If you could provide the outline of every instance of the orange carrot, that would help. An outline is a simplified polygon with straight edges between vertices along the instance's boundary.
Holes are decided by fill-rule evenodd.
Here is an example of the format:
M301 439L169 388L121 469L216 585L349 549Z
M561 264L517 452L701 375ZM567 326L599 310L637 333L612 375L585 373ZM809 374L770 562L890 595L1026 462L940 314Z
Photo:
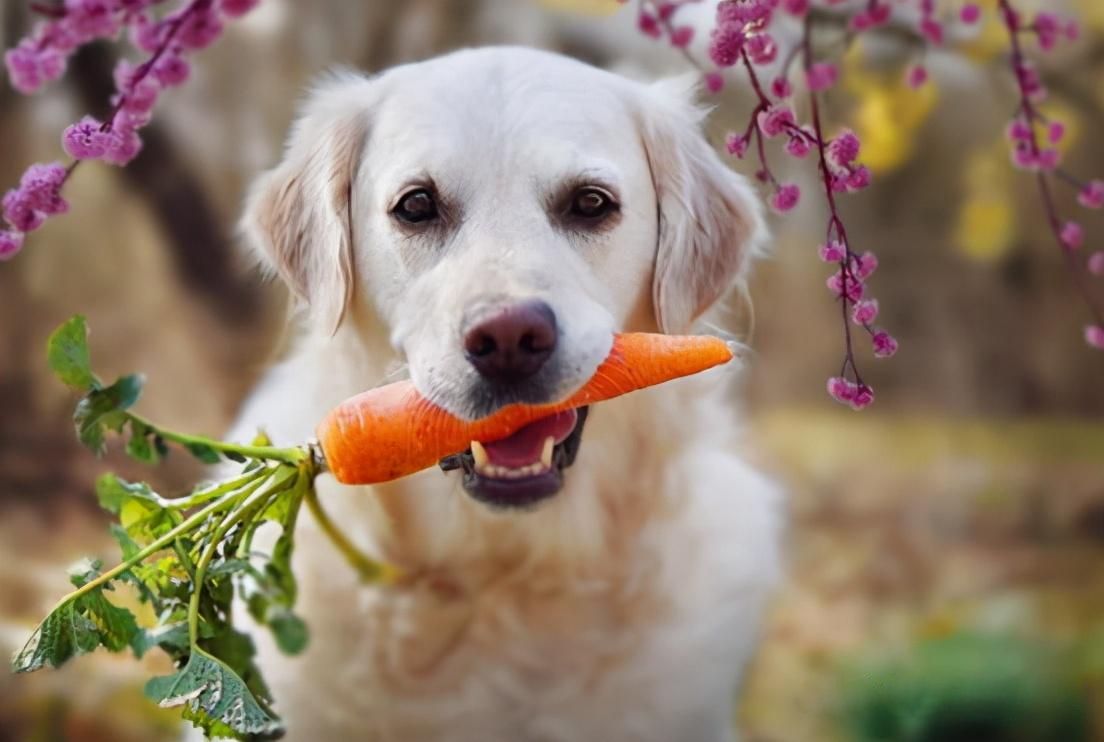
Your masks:
M370 484L392 480L434 465L441 458L465 450L473 439L484 443L507 437L531 422L554 413L610 399L626 393L699 372L732 360L733 352L723 340L708 336L683 336L646 333L616 334L610 353L583 387L562 402L535 405L515 404L503 408L483 419L472 421L462 420L425 399L409 381L398 382L357 394L333 409L316 430L329 469L341 483Z

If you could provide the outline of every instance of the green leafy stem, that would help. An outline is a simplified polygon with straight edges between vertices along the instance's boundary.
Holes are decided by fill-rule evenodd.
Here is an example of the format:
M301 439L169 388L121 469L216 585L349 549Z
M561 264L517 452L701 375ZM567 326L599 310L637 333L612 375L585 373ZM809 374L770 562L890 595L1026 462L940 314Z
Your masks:
M131 483L107 473L95 485L100 504L118 519L111 528L124 560L104 572L98 562L84 561L70 573L75 589L59 601L12 660L16 673L59 666L72 657L103 647L114 652L130 649L137 657L156 647L168 654L179 670L171 675L154 678L146 685L146 695L163 706L182 707L183 716L212 737L256 740L281 736L284 727L272 709L273 699L254 661L255 651L251 638L233 626L235 595L256 622L269 628L282 652L300 653L308 641L307 627L294 612L297 588L291 565L296 519L304 501L318 525L366 582L394 581L396 570L359 551L322 509L313 484L325 465L312 446L274 447L263 434L247 446L168 430L130 411L142 391L142 377L127 375L106 386L91 371L86 321L78 315L65 323L50 337L47 360L59 379L83 393L73 417L79 440L98 454L105 452L107 434L127 435L126 453L139 460L155 464L170 453L169 444L178 445L206 464L235 462L243 466L238 473L177 498L164 498L143 482ZM152 609L153 625L142 627L133 613L109 600L104 594L126 584ZM262 540L270 546L260 549L254 538L268 523L273 532Z

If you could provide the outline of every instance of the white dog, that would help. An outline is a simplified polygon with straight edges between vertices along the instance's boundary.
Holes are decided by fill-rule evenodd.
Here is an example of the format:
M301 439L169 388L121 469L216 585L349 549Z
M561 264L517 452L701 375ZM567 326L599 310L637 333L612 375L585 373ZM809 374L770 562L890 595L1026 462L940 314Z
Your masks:
M306 440L331 406L406 370L424 395L457 415L477 418L508 402L556 400L585 383L619 330L686 332L741 278L765 236L758 200L744 179L726 168L700 135L701 115L687 83L641 84L554 54L516 48L461 51L366 78L347 73L320 84L305 102L282 163L253 188L244 222L251 241L304 307L289 355L253 393L235 430L240 439L262 426L279 443ZM299 609L312 631L305 655L285 658L259 629L260 660L293 740L715 742L731 739L738 677L755 644L761 609L779 573L780 508L775 488L738 458L736 417L725 400L724 374L712 373L539 421L502 442L477 442L436 469L373 488L347 488L322 478L320 494L337 521L364 547L408 575L395 587L364 586L308 518L301 519L295 567L301 582Z

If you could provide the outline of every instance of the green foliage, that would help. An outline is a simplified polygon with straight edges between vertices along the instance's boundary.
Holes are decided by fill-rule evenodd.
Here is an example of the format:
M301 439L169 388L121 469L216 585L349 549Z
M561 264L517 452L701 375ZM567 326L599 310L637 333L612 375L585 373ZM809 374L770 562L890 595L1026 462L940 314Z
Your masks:
M130 612L109 602L102 592L111 585L106 583L59 606L38 626L26 644L13 660L13 669L17 672L29 672L47 666L58 667L73 656L88 653L102 645L112 651L121 651L131 645L139 631L135 618ZM71 575L71 581L79 589L99 576L99 563L89 562L78 567Z
M51 334L47 346L47 358L49 366L62 382L75 389L83 391L92 387L97 383L91 371L89 351L87 341L87 325L84 316L77 315L67 321Z
M1049 648L1008 637L966 634L920 643L904 657L883 661L863 663L845 672L843 721L851 739L861 742L1042 742L1086 742L1090 739L1088 702L1069 675L1062 656Z
M165 652L180 669L172 675L151 680L145 692L163 706L182 706L183 716L211 736L250 739L280 735L283 726L272 711L270 693L254 661L254 642L234 627L231 607L236 594L244 599L254 617L272 631L280 648L289 653L301 652L307 641L306 625L293 613L297 591L290 565L297 514L318 473L307 448L280 449L263 438L247 447L163 429L129 411L141 396L142 378L128 374L105 388L91 372L85 319L75 316L49 338L49 366L62 381L83 393L74 416L79 440L99 455L104 451L109 433L129 435L125 450L134 458L150 464L160 461L174 442L204 463L237 462L244 465L235 477L199 487L181 498L165 498L142 482L129 482L107 473L95 483L99 504L117 520L110 528L124 561L105 573L95 561L81 564L70 577L76 589L59 602L12 661L17 673L59 666L71 658L101 648L114 652L130 649L137 657L155 649ZM112 603L107 594L117 582L130 583L157 618L152 626L140 626L131 611ZM270 555L253 548L254 534L266 522L281 530Z
M84 398L79 401L73 416L79 441L100 456L105 451L105 439L107 431L120 432L128 419L125 411L135 403L140 395L143 384L142 377L135 375L129 375L120 378L109 387L91 389Z
M146 684L145 694L163 707L185 706L186 716L192 723L208 732L209 736L230 736L236 738L246 735L265 737L277 736L283 731L280 722L257 701L244 682L228 665L199 648L192 651L188 661L182 669L172 675L154 678Z

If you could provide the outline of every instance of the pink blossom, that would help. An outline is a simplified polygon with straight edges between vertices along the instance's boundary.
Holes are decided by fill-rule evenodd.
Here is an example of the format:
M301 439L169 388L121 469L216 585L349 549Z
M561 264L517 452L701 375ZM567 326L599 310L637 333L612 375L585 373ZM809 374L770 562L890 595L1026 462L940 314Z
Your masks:
M678 8L677 2L661 2L658 6L657 11L659 19L663 21L668 21L673 17Z
M975 3L970 2L964 5L960 11L960 18L963 23L971 25L976 23L980 19L981 11L980 7Z
M44 83L58 79L65 70L65 57L54 49L47 47L40 50L31 39L24 39L19 45L7 51L4 58L12 85L18 91L25 94L35 93Z
M207 6L187 6L182 12L187 12L189 8L207 8L195 10L181 26L175 37L180 44L189 49L202 49L211 44L222 33L222 25L221 21L208 4Z
M129 34L131 43L140 50L150 53L155 53L163 44L169 31L169 26L166 20L155 21L143 14L136 17L130 27Z
M860 256L854 259L853 269L859 278L864 280L870 277L878 267L879 263L875 254L870 251L866 251Z
M772 62L777 58L778 47L772 35L763 31L747 38L745 46L746 52L751 60L754 64L764 65Z
M874 355L879 358L887 358L892 356L898 351L898 342L887 332L883 330L879 330L872 335L872 343Z
M64 213L68 210L68 203L60 196L60 189L66 175L66 169L59 163L32 165L23 175L19 187L8 191L0 202L5 220L19 232L28 232L37 229L48 216Z
M1080 24L1075 20L1072 19L1067 21L1063 29L1063 32L1067 40L1076 41L1080 36Z
M792 86L788 78L784 77L776 77L771 84L771 93L777 98L786 98L792 96Z
M920 64L910 65L906 73L906 84L913 89L918 89L927 83L929 76L927 68Z
M864 384L858 384L853 397L850 401L850 405L853 410L858 411L864 409L874 402L874 394L872 388Z
M1038 168L1038 158L1032 149L1029 143L1020 141L1016 143L1011 152L1011 158L1014 165L1020 169L1029 170L1033 170Z
M1087 259L1087 267L1090 272L1096 275L1104 275L1104 251L1096 251Z
M161 85L171 87L184 83L188 78L190 73L190 65L180 55L166 54L153 66L152 73Z
M845 281L843 275L843 271L839 270L827 279L826 284L830 290L838 297L844 297L844 285L846 282L846 300L852 302L856 302L863 298L865 288L861 281L857 279L852 275L848 274Z
M757 119L758 126L764 135L771 138L783 133L787 127L796 125L796 119L791 107L782 104L778 104L759 112Z
M1040 149L1035 160L1036 166L1040 169L1048 171L1054 170L1058 166L1060 158L1060 154L1058 150L1053 148Z
M849 27L854 31L859 32L867 30L873 26L873 18L867 11L863 10L856 13L852 16L849 22Z
M132 129L117 129L110 132L110 136L107 141L107 145L102 159L111 164L122 166L127 164L138 155L142 147L142 142L137 132Z
M0 205L2 205L4 218L12 227L22 232L32 231L40 227L45 220L46 215L32 208L22 192L16 188L7 192Z
M811 64L806 71L807 84L810 90L817 92L825 90L831 87L836 83L838 76L838 69L834 64L823 62Z
M942 24L932 18L926 18L921 21L919 28L922 35L933 45L941 45L943 42L943 28Z
M1096 325L1089 325L1084 328L1084 334L1085 342L1090 346L1094 348L1104 350L1104 326Z
M727 152L741 159L745 154L749 145L749 141L747 137L731 131L726 137L725 144Z
M723 0L717 6L717 23L732 23L745 25L769 21L773 7L777 0Z
M852 320L855 324L864 326L872 324L878 316L879 310L879 305L877 299L866 299L856 303L852 313Z
M781 213L792 210L798 203L800 199L800 188L795 184L784 184L779 186L771 199L771 205L776 211Z
M1062 227L1060 231L1060 239L1063 245L1069 249L1077 249L1081 247L1084 241L1083 228L1077 222L1067 221Z
M714 72L705 74L704 79L707 90L711 93L718 93L724 88L724 77L720 73Z
M844 245L840 241L833 240L825 244L820 245L818 249L818 254L821 260L832 263L838 263L844 259L846 252Z
M662 29L657 18L649 12L642 11L638 14L637 25L640 31L653 38L659 38L662 34Z
M786 12L796 16L803 16L809 11L809 0L782 0L781 6Z
M59 162L46 164L35 164L29 167L21 178L19 190L23 193L30 207L47 215L54 215L68 212L68 204L60 195L61 188L67 176L66 168Z
M873 390L865 384L858 384L843 377L833 377L827 381L827 390L830 396L837 401L848 406L857 411L869 406L874 400Z
M1099 209L1104 208L1104 180L1093 180L1084 186L1079 193L1078 198L1079 203L1086 208L1093 209Z
M0 230L0 260L9 260L21 249L24 238L24 233L18 231Z
M861 144L859 139L851 130L846 130L828 143L826 155L830 164L838 168L845 168L857 159Z
M1066 127L1062 122L1054 121L1049 124L1047 128L1047 136L1050 143L1057 144L1062 140L1066 131Z
M1015 118L1008 126L1006 133L1008 138L1013 142L1030 140L1032 136L1032 128L1027 122L1019 118Z
M827 384L827 390L830 396L837 401L844 404L849 404L856 394L858 390L857 385L842 377L833 377L828 379Z
M227 16L233 18L239 17L249 12L258 4L259 0L220 0L219 5L221 12Z
M731 67L740 60L746 37L742 26L734 23L724 23L716 27L712 33L708 53L711 60L719 67Z
M1041 48L1045 50L1050 50L1056 45L1062 32L1062 25L1060 20L1056 14L1048 12L1039 12L1035 17L1033 26L1035 31Z
M785 148L790 155L800 159L805 157L811 149L811 145L807 137L795 134L791 132Z
M103 130L103 123L90 116L85 116L78 123L68 126L62 135L62 147L71 156L78 160L89 159L97 159L103 156L106 151L108 143L108 136Z
M680 26L672 30L669 38L672 45L677 48L686 48L691 42L694 36L694 28L690 26Z
M115 11L115 4L106 0L66 0L66 7L67 13L64 18L65 26L81 41L87 41L97 38L105 38L113 36L119 31L121 19Z
M1025 60L1013 68L1024 94L1033 102L1040 102L1046 99L1047 95L1047 91L1037 71L1032 63Z
M150 112L156 103L160 90L158 83L154 80L147 78L135 84L121 89L122 99L117 96L113 102L117 103L122 100L122 110L136 114L144 114Z
M870 169L865 166L858 166L849 173L846 180L846 190L851 191L856 191L861 190L869 186L872 178Z

